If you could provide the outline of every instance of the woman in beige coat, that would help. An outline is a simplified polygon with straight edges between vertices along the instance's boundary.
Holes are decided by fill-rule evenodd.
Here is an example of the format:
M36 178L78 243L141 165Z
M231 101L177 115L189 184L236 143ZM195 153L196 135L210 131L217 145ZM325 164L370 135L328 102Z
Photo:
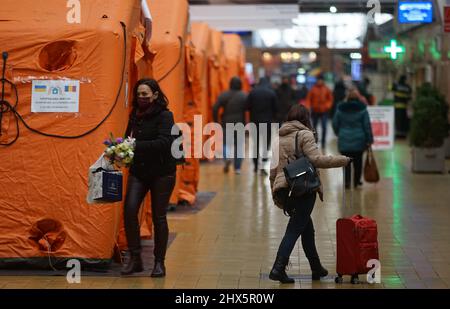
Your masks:
M281 127L279 133L279 139L278 148L276 142L273 151L273 164L270 171L270 182L274 201L277 206L287 211L290 215L290 219L285 234L277 252L277 256L269 277L273 280L279 281L282 283L294 283L293 279L288 277L285 270L288 263L290 255L299 237L301 236L302 246L310 264L312 272L312 280L318 280L327 275L328 271L322 267L315 245L314 227L311 217L316 198L316 193L311 193L296 197L286 198L288 187L283 170L286 165L296 159L295 152L295 138L298 132L298 148L310 161L317 168L329 168L346 166L350 162L350 158L343 156L326 156L321 154L318 148L311 124L310 119L310 114L307 108L302 105L295 105L290 110L288 114L287 121ZM323 192L321 187L317 192L323 202Z

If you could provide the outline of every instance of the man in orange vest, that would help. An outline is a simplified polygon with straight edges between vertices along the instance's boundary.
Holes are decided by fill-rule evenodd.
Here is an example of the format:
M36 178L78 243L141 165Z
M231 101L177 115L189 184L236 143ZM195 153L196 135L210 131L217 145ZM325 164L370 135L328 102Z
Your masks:
M333 100L333 96L331 90L325 85L323 76L319 76L315 85L312 87L307 96L307 102L311 109L312 113L312 119L314 128L317 133L317 127L319 120L321 121L322 135L321 142L322 148L325 148L326 142L328 115L329 112L332 107Z

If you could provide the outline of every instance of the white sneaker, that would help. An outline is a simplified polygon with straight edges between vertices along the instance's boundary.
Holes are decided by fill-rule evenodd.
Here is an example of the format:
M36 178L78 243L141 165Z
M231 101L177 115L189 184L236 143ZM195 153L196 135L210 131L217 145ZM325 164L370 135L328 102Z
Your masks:
M239 169L237 170L235 170L235 174L238 175L242 174L241 173L241 170Z

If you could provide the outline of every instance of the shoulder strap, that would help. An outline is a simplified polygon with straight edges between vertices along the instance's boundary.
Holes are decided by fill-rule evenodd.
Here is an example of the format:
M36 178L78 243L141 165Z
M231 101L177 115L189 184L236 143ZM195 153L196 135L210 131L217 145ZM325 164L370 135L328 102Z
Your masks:
M295 155L298 159L301 156L298 145L298 137L300 132L299 130L296 134L295 139Z

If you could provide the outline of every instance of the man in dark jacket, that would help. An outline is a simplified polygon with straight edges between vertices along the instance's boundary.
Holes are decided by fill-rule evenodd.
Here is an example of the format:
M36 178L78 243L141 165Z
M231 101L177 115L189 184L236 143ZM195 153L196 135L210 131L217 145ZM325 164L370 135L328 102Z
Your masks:
M291 86L289 82L289 77L283 77L281 85L277 89L276 93L278 98L278 103L277 120L281 125L285 120L290 109L296 102L296 97L295 90Z
M402 75L397 83L393 85L392 89L394 93L395 118L396 136L402 138L406 137L409 130L409 119L407 113L408 106L411 99L412 93L412 89L407 83L407 79L406 75Z
M250 113L250 121L255 124L257 128L256 145L257 152L256 153L256 158L254 158L254 169L256 173L258 170L259 150L262 140L267 142L263 150L263 161L267 161L267 154L269 150L271 141L271 123L276 121L277 107L277 97L275 92L271 89L269 81L265 78L261 78L259 85L254 88L250 93L247 99L247 108ZM260 130L260 126L266 126L267 130ZM260 136L266 134L266 136Z
M237 149L238 151L237 136L234 136L234 144L230 145L226 143L226 125L231 124L235 125L239 123L245 124L245 114L247 95L242 90L242 83L239 77L233 77L230 82L230 90L226 91L219 95L218 99L213 108L213 118L216 123L219 119L219 110L223 110L221 121L223 129L223 146L225 162L224 172L228 173L232 155L231 149L234 145L234 164L235 172L239 175L243 157L238 159Z
M360 96L358 89L354 88L349 91L347 101L338 104L336 112L333 119L333 128L338 138L338 148L340 153L353 159L355 171L354 172L354 187L361 185L362 165L363 153L373 142L373 137L370 120L366 105L359 100ZM346 169L346 187L350 187L350 168L349 165Z

